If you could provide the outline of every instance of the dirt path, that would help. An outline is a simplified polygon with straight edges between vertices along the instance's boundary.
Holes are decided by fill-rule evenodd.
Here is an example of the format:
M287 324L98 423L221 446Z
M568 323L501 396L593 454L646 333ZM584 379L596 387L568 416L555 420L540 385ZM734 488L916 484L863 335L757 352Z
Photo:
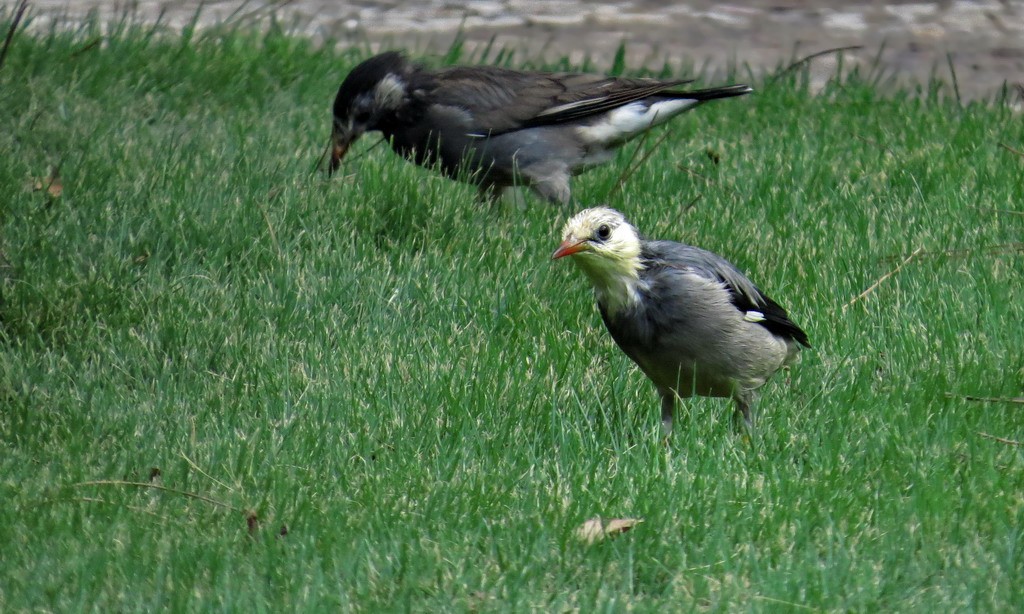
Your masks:
M867 1L862 2L777 0L656 2L649 0L586 2L579 0L453 0L336 2L325 0L296 0L288 2L246 2L241 0L104 2L96 0L37 0L31 4L37 25L45 25L53 19L79 19L93 10L105 17L116 17L127 8L145 21L161 20L174 28L187 24L201 4L201 24L227 20L260 23L273 15L302 34L318 39L418 49L426 53L446 49L461 26L469 48L494 40L497 47L516 49L518 58L551 60L567 54L576 62L589 55L600 68L609 66L620 43L627 42L627 66L661 66L666 60L677 67L683 57L721 73L730 64L750 68L756 74L812 52L845 45L863 45L863 50L845 52L846 63L873 63L878 57L887 73L901 79L927 80L933 72L949 81L951 59L963 97L987 96L998 90L1005 81L1012 85L1024 83L1024 0L953 0L939 2ZM822 83L836 69L835 55L828 55L812 63L815 80ZM6 12L13 8L13 2L5 1Z

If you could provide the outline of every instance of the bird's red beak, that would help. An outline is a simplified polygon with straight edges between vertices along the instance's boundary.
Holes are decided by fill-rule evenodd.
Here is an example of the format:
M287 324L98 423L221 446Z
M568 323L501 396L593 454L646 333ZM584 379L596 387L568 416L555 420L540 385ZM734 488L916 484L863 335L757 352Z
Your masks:
M336 133L332 137L331 152L328 175L333 175L333 173L337 171L340 166L341 160L347 152L350 144L347 140L340 139Z
M578 253L587 249L587 243L584 241L575 241L571 239L565 239L552 255L551 258L553 260Z

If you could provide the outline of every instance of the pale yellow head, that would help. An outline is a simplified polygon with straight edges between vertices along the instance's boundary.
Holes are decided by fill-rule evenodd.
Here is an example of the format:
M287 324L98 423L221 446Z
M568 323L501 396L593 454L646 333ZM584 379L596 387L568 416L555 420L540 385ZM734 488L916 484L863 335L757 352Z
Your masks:
M552 260L572 255L574 261L584 272L593 284L597 298L610 314L614 314L638 300L637 288L642 264L640 256L642 246L638 231L618 211L605 207L595 207L580 212L567 221L563 229L563 241L553 255Z

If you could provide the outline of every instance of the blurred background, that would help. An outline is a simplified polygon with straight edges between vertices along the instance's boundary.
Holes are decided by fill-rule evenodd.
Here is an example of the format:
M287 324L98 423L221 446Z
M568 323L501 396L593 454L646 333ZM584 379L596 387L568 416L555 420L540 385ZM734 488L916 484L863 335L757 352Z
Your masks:
M1024 74L1024 2L1007 0L964 0L936 2L751 0L722 3L694 0L683 2L628 1L590 2L579 0L427 0L406 3L394 0L249 2L242 0L107 2L96 0L43 0L31 3L36 25L44 27L55 20L80 19L92 12L111 18L127 15L181 29L191 23L197 14L200 27L225 22L271 23L271 15L283 27L319 40L358 45L411 48L427 54L445 52L459 36L469 55L488 47L515 51L515 61L553 61L566 56L576 66L589 60L595 70L607 70L616 65L659 70L667 64L676 72L699 70L715 75L735 70L741 77L747 70L757 75L814 53L839 47L861 46L842 52L844 66L868 65L891 82L926 81L935 76L951 82L953 71L961 94L965 99L989 97L1007 83L1020 99ZM837 53L826 53L811 62L812 84L823 84L835 71L839 61Z

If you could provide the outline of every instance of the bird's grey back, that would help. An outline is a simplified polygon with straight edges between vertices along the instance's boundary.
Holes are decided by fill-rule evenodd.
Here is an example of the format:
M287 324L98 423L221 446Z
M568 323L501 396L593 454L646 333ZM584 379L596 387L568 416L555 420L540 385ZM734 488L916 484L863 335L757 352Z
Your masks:
M602 304L600 310L606 326L618 345L637 363L663 394L671 389L683 395L731 396L738 389L756 389L781 366L795 355L804 333L786 318L784 310L761 293L754 284L734 266L719 256L702 249L667 241L644 241L641 255L645 268L641 274L639 290L643 296L632 307L611 316ZM775 315L757 323L744 317L746 309L758 309Z
M617 78L589 74L567 73L523 72L498 67L473 66L445 68L435 73L421 72L419 83L414 83L414 90L418 89L435 103L463 108L472 111L476 124L475 129L483 133L494 134L525 128L553 124L596 114L687 82L632 78ZM551 109L593 98L608 98L603 105L588 105L562 113L548 113Z
M645 241L641 257L648 269L655 269L659 267L668 267L690 270L709 279L721 280L751 303L760 304L763 296L759 289L737 268L731 263L717 254L697 247L670 241Z
M790 320L787 311L763 292L742 272L730 262L715 253L696 247L669 241L645 241L641 257L650 278L656 283L660 276L678 271L686 271L723 284L729 293L733 306L742 312L753 310L763 315L764 320L759 323L774 334L791 339L809 348L809 343L806 333ZM686 285L668 284L660 291L671 294L685 292ZM686 296L675 296L676 300L686 300Z

